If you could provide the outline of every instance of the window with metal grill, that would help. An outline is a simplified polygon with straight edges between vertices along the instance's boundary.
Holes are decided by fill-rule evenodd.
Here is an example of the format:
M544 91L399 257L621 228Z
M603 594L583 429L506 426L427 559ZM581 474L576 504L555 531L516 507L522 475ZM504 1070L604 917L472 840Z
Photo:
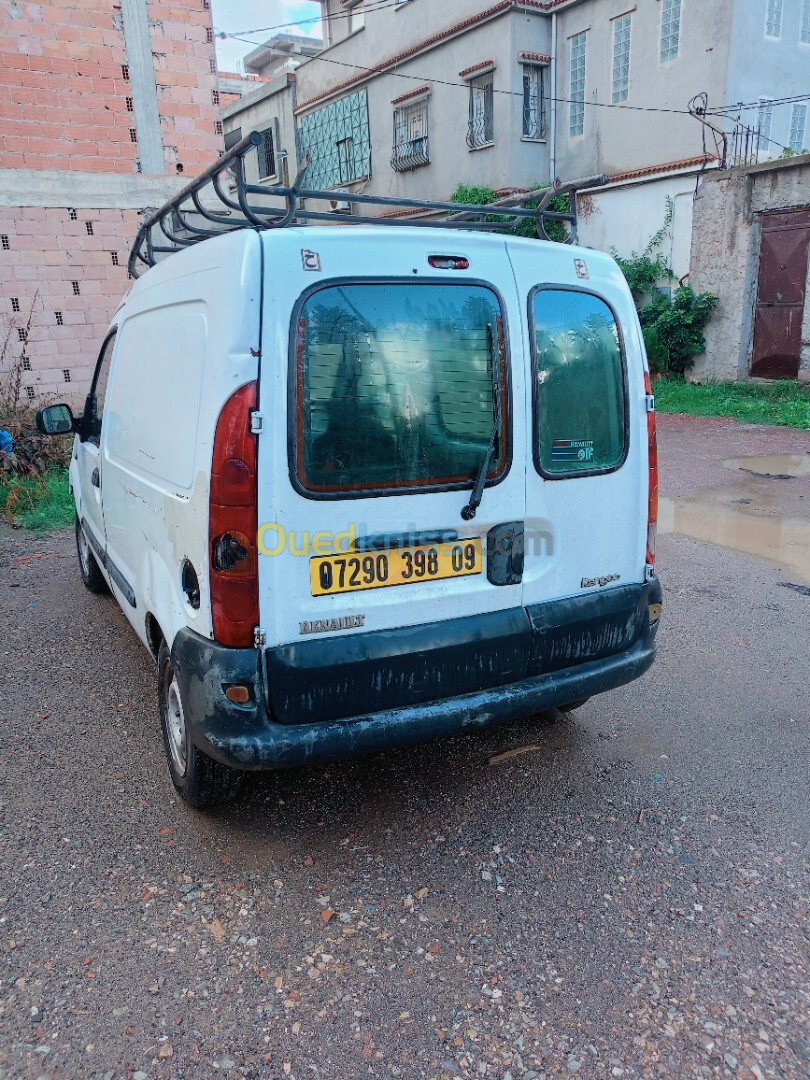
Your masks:
M394 140L391 164L395 171L402 172L414 169L430 163L428 127L428 99L425 99L394 109Z
M361 89L302 116L298 136L299 160L310 154L311 162L306 175L307 185L319 190L371 177L371 143L370 139L367 90Z
M262 141L257 148L258 166L258 176L260 180L276 179L276 158L274 144L274 135L272 127L260 132Z
M467 141L468 146L472 149L489 145L494 141L494 72L489 72L470 80L469 101L469 115Z
M681 0L662 0L661 15L660 58L661 63L669 62L676 59L679 51L679 44L681 13Z
M584 134L586 51L586 31L572 37L570 43L570 94L569 117L569 133L572 137Z
M15 297L11 297L11 304L12 312L20 312L20 303L19 298Z
M538 65L523 65L523 125L522 132L524 138L540 140L545 139L547 134L546 121L545 89L544 85L545 71L543 67Z
M768 156L771 152L771 132L773 108L772 102L769 99L759 98L760 103L757 115L757 128L758 134L757 143L759 155Z
M777 38L781 37L782 11L782 0L767 0L765 32L766 37Z
M630 52L631 26L631 15L627 14L613 21L613 49L612 90L611 97L612 103L619 103L627 101L629 88Z

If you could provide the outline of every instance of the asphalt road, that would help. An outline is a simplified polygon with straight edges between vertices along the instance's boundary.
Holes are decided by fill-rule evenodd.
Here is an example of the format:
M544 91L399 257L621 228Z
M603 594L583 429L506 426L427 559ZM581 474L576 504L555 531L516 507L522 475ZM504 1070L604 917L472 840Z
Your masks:
M113 601L86 593L75 570L72 538L61 534L39 541L5 533L0 551L0 1077L210 1078L490 1077L517 1080L545 1077L807 1077L810 1073L810 948L808 942L808 655L810 600L776 566L677 536L660 540L659 560L666 601L658 662L641 681L592 701L570 716L553 713L472 736L356 762L252 779L242 802L207 818L180 805L168 781L156 716L154 669Z

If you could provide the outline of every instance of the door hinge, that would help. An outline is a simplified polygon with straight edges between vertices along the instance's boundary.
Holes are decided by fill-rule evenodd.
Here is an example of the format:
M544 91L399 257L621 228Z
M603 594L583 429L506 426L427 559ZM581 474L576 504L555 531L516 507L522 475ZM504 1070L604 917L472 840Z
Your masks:
M260 434L263 430L263 414L259 411L255 410L250 412L250 432L253 434Z
M645 412L649 414L655 411L655 399L654 395L645 395Z
M266 631L260 627L254 627L254 648L259 649L265 647L267 639Z

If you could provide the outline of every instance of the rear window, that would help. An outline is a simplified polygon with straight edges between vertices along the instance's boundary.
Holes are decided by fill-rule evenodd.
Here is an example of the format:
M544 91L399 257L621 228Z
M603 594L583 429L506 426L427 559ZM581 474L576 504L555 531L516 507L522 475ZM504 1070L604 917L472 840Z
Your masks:
M483 286L394 282L329 286L308 295L301 308L297 324L294 477L303 491L335 495L470 484L477 475L494 428L494 394L499 392L502 418L489 473L490 482L501 478L507 467L506 424L507 409L505 344L501 308L495 292Z
M545 476L553 478L613 470L623 462L626 449L626 419L623 357L619 330L612 310L603 300L586 292L568 289L540 288L533 293L531 303L534 356L534 454L536 467Z

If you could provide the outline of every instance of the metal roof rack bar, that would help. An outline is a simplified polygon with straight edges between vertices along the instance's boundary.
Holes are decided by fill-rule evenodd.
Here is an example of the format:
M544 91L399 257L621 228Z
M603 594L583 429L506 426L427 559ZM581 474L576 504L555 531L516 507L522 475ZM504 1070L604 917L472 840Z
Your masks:
M386 227L398 226L507 231L514 228L523 220L534 220L539 237L550 240L547 223L562 222L569 226L565 243L574 243L577 231L576 191L583 188L592 188L607 182L607 176L588 177L498 199L489 204L467 204L381 196L302 187L310 161L308 153L292 185L267 187L246 181L245 158L262 144L262 135L254 131L241 140L160 208L144 219L133 243L128 262L129 274L138 278L142 266L154 266L157 259L224 232L247 228L264 230L322 222L345 225L371 224ZM384 212L381 216L352 212L331 212L307 208L304 201L329 202L338 200ZM560 195L569 195L569 211L550 210L553 199ZM256 197L280 199L278 205L260 205ZM227 175L236 199L223 189L222 178ZM171 246L156 242L164 236ZM385 211L400 211L395 217Z

